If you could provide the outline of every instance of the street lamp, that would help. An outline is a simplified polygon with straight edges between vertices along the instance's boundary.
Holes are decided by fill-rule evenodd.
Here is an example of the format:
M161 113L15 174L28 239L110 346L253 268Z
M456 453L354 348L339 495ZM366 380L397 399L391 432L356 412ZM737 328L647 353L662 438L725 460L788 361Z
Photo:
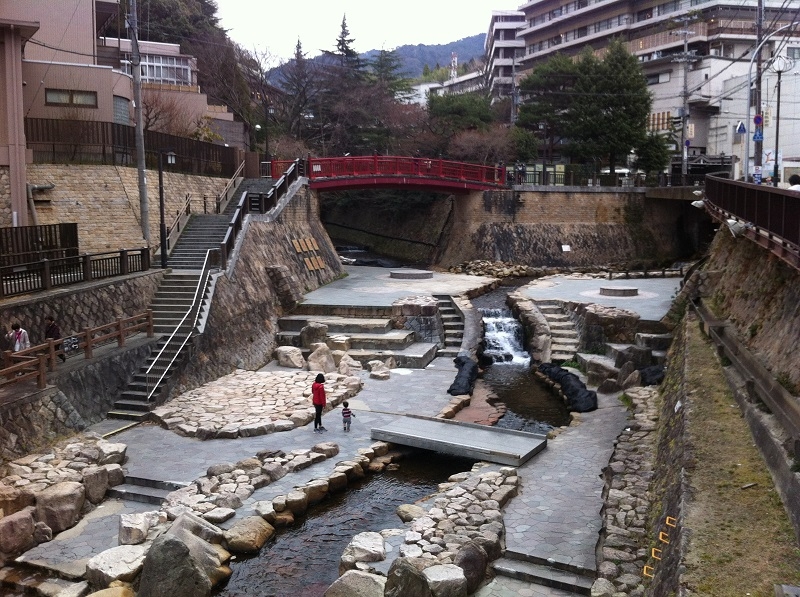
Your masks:
M765 37L755 49L751 57L748 72L748 83L746 93L746 107L745 111L746 117L746 122L750 122L751 97L752 85L752 69L754 61L760 52L762 48L773 36L782 31L800 24L794 21L786 25L780 27ZM749 178L749 161L750 135L746 134L745 144L744 167L744 179L746 183ZM757 108L760 110L760 106Z
M771 68L777 75L777 90L776 99L777 105L776 109L775 132L775 145L773 177L773 186L778 187L778 162L780 114L781 86L781 77L783 72L790 70L795 63L790 59L781 55L777 55L772 62Z
M169 149L160 149L158 155L159 191L160 223L160 237L161 265L162 269L166 269L168 256L167 249L167 232L165 218L165 207L163 181L163 157L166 155L168 165L174 165L176 161L176 156L175 152Z

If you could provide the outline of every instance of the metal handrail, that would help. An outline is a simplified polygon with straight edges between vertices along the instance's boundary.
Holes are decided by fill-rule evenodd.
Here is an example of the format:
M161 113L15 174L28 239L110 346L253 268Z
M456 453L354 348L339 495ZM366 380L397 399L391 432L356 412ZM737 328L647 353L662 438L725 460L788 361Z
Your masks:
M232 191L236 180L242 173L246 163L242 161L219 195L219 199L217 207L217 213L221 213L225 210L230 199L233 195Z
M196 287L194 297L191 305L153 361L146 371L146 381L147 401L150 402L175 361L181 354L184 347L190 338L199 318L200 309L210 273L211 254L220 251L216 249L209 249L206 254L201 274ZM181 342L175 353L160 375L153 370L160 362L166 350L179 342ZM182 339L179 333L188 320L192 321L187 334Z

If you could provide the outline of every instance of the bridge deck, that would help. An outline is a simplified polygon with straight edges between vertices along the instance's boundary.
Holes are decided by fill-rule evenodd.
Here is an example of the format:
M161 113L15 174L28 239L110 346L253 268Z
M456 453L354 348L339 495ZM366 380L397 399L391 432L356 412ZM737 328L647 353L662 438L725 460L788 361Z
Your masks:
M507 465L519 466L543 450L547 442L546 437L542 435L447 420L405 416L396 419L381 427L373 428L371 432L372 439L386 441L398 444L415 447Z

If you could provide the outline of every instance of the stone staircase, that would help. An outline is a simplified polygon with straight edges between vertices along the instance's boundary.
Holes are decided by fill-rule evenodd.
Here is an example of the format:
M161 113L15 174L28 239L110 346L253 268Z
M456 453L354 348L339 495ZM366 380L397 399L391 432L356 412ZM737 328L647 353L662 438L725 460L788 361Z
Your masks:
M69 580L55 576L51 570L41 568L24 563L17 563L9 561L0 570L0 595L18 596L16 595L53 596L57 597L61 595L68 596L86 595L90 588L87 580Z
M197 270L202 268L208 249L219 249L220 243L224 238L230 221L230 216L226 214L217 215L195 214L191 217L169 256L167 262L169 268L176 270ZM232 200L228 207L232 205Z
M455 358L460 352L464 334L464 323L462 315L449 295L433 295L438 302L438 308L442 320L444 331L444 347L437 350L436 356Z
M173 361L178 347L192 331L192 323L187 324L175 335L181 338L175 347L169 347L162 353L168 338L172 334L191 306L200 276L200 271L178 270L165 274L152 302L151 307L153 311L154 329L155 333L162 336L153 351L114 404L113 408L108 414L108 418L125 419L139 422L148 416L149 411L157 405L160 392L169 378L168 374L157 389L153 400L148 401L149 392L146 371L154 364L151 374L160 377L172 361L170 372L177 366L177 360ZM161 356L160 362L155 362L160 352Z
M124 483L111 488L107 491L107 496L125 500L135 501L159 506L165 501L168 494L172 492L188 486L188 484L176 482L142 478L138 477L126 476Z
M591 589L595 576L593 571L582 569L574 566L525 555L507 552L504 556L492 562L491 567L497 575L509 577L526 582L544 586L579 595L591 595Z
M563 311L560 302L543 300L535 302L537 307L547 321L551 334L551 354L550 363L561 363L574 360L578 347L578 333L573 323Z
M276 336L277 344L281 346L293 346L301 349L305 358L310 354L310 349L302 346L301 337L301 330L312 321L328 326L327 337L328 345L347 349L347 354L365 366L370 360L384 360L389 357L393 357L399 367L416 368L424 368L436 356L437 344L416 342L414 331L405 329L399 330L393 328L391 317L386 313L379 313L380 309L351 307L347 315L329 314L321 313L326 310L324 306L314 305L311 313L302 313L304 305L300 305L294 314L282 317L278 321L279 331ZM342 308L338 306L331 306L330 310L334 313Z

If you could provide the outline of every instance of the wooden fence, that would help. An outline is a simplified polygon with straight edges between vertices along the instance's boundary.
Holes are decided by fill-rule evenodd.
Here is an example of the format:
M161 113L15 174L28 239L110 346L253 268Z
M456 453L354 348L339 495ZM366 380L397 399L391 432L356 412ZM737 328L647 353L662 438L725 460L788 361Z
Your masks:
M146 248L132 250L123 249L119 251L43 260L29 263L0 267L0 298L42 291L74 284L150 270L150 251Z
M113 322L92 328L87 328L76 334L56 340L50 339L46 342L17 352L3 351L3 367L0 371L0 386L26 381L35 378L40 389L46 387L46 370L55 371L56 359L62 355L66 358L73 356L82 351L85 359L92 359L94 350L100 346L116 342L118 347L123 347L127 338L144 331L149 338L154 336L152 309L147 312L125 318L119 318Z
M62 223L49 225L9 227L0 228L0 266L9 266L49 259L78 256L78 232L77 223Z

